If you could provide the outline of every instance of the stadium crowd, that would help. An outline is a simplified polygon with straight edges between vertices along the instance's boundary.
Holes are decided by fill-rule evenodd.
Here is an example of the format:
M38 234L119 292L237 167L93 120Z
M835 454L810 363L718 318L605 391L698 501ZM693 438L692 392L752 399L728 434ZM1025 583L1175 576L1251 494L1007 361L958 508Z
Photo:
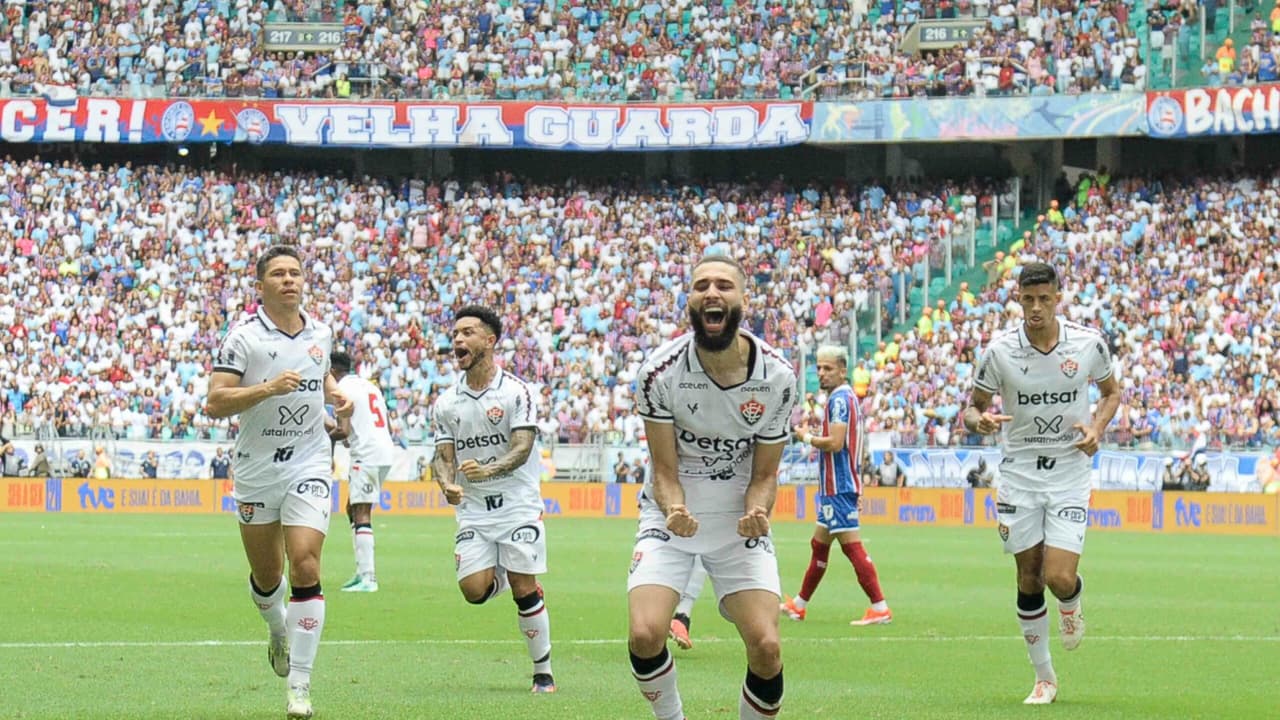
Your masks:
M1128 447L1276 447L1280 442L1280 361L1276 354L1280 307L1280 184L1272 175L1174 179L1113 179L1104 173L1082 178L1073 191L1054 201L1031 231L987 264L988 284L976 294L964 288L951 305L925 309L913 330L878 349L871 361L874 371L860 374L872 389L868 400L872 428L897 433L897 444L908 445L923 432L927 444L953 444L969 376L987 337L1019 320L1020 308L1013 299L1018 264L1036 258L1062 268L1067 317L1104 331L1116 359L1123 388L1123 403L1110 429L1108 441Z
M155 167L54 165L36 160L0 164L0 435L31 432L138 438L219 438L235 430L200 413L212 354L228 324L253 308L251 261L269 242L295 242L309 251L312 289L308 306L360 360L358 370L384 386L399 437L408 443L424 438L433 397L458 378L447 353L449 308L472 300L502 306L510 331L502 341L503 363L542 386L547 436L563 442L638 441L643 425L632 409L632 381L644 352L677 332L685 299L684 276L692 260L706 252L733 252L755 277L749 327L795 357L797 348L849 339L849 316L882 302L882 329L892 328L896 282L915 282L948 239L959 248L986 189L970 183L923 188L742 182L694 184L634 183L540 185L507 175L464 183L348 181L305 173L232 175ZM1278 439L1276 410L1280 364L1274 354L1278 291L1275 217L1280 217L1280 185L1266 178L1199 178L1192 182L1113 180L1103 174L1051 206L1036 230L988 263L989 284L918 312L914 326L887 339L853 371L872 429L893 432L898 445L961 443L955 420L984 339L1018 319L1009 293L1018 261L1046 257L1064 268L1071 316L1106 330L1121 368L1126 401L1110 440L1134 445L1273 445ZM821 396L808 398L797 414L815 411Z
M462 301L503 305L511 331L502 342L513 370L544 385L552 435L576 442L614 427L632 442L642 425L630 411L630 384L643 353L674 333L685 298L682 275L703 252L734 252L752 272L760 288L751 311L753 329L783 348L849 336L850 312L872 308L871 293L883 293L885 321L898 307L892 286L923 274L922 262L948 239L962 251L983 187L951 183L926 190L789 185L782 180L681 185L612 183L539 185L508 175L472 182L390 184L298 174L228 175L125 165L108 168L9 160L0 166L0 384L0 423L18 427L56 427L64 434L103 432L122 437L205 437L224 429L198 412L207 387L210 358L228 324L252 308L251 262L270 241L294 242L310 252L314 287L309 308L362 358L361 372L378 374L407 440L421 438L435 393L457 379L447 352L449 310Z
M736 98L790 98L818 84L820 97L891 97L970 94L1044 94L1145 88L1147 71L1128 1L1039 3L1028 0L739 0L702 4L681 0L560 0L415 2L408 0L295 3L236 0L153 0L97 2L7 1L0 22L0 97L11 94L308 98L559 99L569 101L678 101ZM343 42L332 50L312 52L268 50L264 30L268 22L310 20L341 24ZM974 18L985 25L967 41L950 49L911 54L898 50L907 28L921 18Z

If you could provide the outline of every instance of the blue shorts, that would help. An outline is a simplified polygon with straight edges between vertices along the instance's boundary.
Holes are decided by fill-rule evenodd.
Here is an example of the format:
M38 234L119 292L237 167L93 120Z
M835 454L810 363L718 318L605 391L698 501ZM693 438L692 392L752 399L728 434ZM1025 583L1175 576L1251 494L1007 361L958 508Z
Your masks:
M853 492L830 495L817 494L815 498L817 523L825 528L832 534L859 529L858 494Z

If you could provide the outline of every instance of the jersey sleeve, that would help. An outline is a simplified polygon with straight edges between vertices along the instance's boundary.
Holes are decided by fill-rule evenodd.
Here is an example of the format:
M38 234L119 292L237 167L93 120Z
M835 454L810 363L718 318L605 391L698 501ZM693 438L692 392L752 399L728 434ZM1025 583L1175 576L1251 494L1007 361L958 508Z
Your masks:
M1104 381L1111 377L1114 371L1113 362L1105 340L1100 337L1094 343L1094 347L1090 352L1091 362L1090 376L1094 382Z
M431 432L435 445L450 444L455 442L456 431L445 401L439 399L433 408L431 420Z
M639 415L648 421L660 423L674 423L674 417L670 408L669 391L662 373L653 364L647 363L642 366L637 378L638 390L637 395L636 408Z
M212 371L217 372L223 372L233 374L239 377L243 376L248 366L249 344L243 333L233 329L224 339L215 356Z
M985 350L979 363L974 382L975 387L991 394L998 394L1001 383L1001 379L995 346L991 345Z
M520 381L518 385L518 390L512 394L512 414L510 426L511 430L526 428L532 428L536 430L538 426L537 409L537 398L525 382Z
M766 420L754 437L758 442L766 444L773 444L786 441L790 434L790 422L796 394L795 389L796 379L794 374L786 373L789 382L784 383L778 395L782 400L774 407L767 410Z
M841 392L834 395L828 403L827 411L829 423L838 423L849 424L851 416L850 397L846 392Z

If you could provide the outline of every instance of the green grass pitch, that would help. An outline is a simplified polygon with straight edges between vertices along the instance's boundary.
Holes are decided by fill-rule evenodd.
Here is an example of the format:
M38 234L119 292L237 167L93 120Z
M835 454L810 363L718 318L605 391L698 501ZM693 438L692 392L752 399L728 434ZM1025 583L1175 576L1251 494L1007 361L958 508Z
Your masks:
M1078 652L1063 652L1053 628L1052 649L1062 686L1058 704L1043 709L1020 705L1034 680L1015 621L1012 559L1002 555L994 531L872 527L864 532L896 619L889 627L852 628L847 623L867 605L850 568L838 552L803 624L782 620L786 691L783 718L1222 718L1280 718L1280 544L1274 539L1092 533L1085 557L1087 636ZM0 718L283 718L284 686L266 666L264 626L246 596L246 572L232 517L6 515L0 523L0 689ZM350 536L338 517L325 553L327 623L312 687L318 718L506 718L595 720L652 717L630 676L627 661L625 583L635 525L630 521L550 519L548 525L551 571L544 580L554 642L553 663L560 692L551 696L529 696L530 667L509 594L483 607L468 606L455 588L451 519L376 517L379 594L350 594L337 591L353 570ZM734 719L745 660L734 629L717 615L709 587L694 612L692 652L673 648L689 720ZM774 528L784 588L794 593L807 562L810 526L788 523Z

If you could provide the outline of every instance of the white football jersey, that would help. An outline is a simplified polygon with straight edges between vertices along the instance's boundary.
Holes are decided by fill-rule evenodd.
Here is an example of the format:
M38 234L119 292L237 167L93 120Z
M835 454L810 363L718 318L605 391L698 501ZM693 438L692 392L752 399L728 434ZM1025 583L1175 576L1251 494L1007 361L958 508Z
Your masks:
M1058 317L1059 337L1054 348L1045 354L1032 346L1023 326L997 335L983 354L974 381L976 387L1001 397L1004 413L1015 418L1002 427L1002 436L1005 458L1000 467L1002 482L1008 486L1031 490L1053 490L1077 487L1090 484L1090 458L1073 446L1082 435L1073 425L1091 423L1089 383L1107 380L1113 373L1111 356L1104 338L1095 330Z
M339 390L355 405L351 421L351 434L348 439L351 455L353 465L388 466L393 465L395 448L391 437L388 419L389 415L383 394L375 384L354 374L347 374L338 384Z
M487 388L477 392L468 387L464 373L455 387L444 392L435 403L432 420L435 445L453 444L458 465L469 458L486 465L509 452L513 431L524 428L535 431L535 442L526 462L511 473L475 483L469 482L461 471L456 472L454 481L464 489L463 498L455 513L460 523L489 523L510 522L514 518L537 518L543 509L540 487L542 468L541 450L537 439L537 396L526 383L509 373L499 370Z
M304 327L296 336L290 336L276 326L260 307L257 312L231 329L225 337L214 362L213 371L230 373L240 377L242 388L268 381L287 370L293 370L303 377L296 391L288 395L270 397L239 415L239 434L236 440L233 460L234 480L238 489L260 488L307 479L330 479L332 475L331 442L325 430L324 383L329 371L329 357L332 345L332 331L303 313Z
M750 342L747 381L734 387L720 387L706 374L697 356L692 332L661 345L643 364L637 377L637 412L649 422L674 424L677 444L678 474L685 493L685 504L694 515L725 514L741 515L744 511L743 499L750 480L755 444L785 443L790 433L790 418L796 395L796 376L792 366L778 351L746 331L741 332ZM647 479L641 502L653 502L652 477Z

